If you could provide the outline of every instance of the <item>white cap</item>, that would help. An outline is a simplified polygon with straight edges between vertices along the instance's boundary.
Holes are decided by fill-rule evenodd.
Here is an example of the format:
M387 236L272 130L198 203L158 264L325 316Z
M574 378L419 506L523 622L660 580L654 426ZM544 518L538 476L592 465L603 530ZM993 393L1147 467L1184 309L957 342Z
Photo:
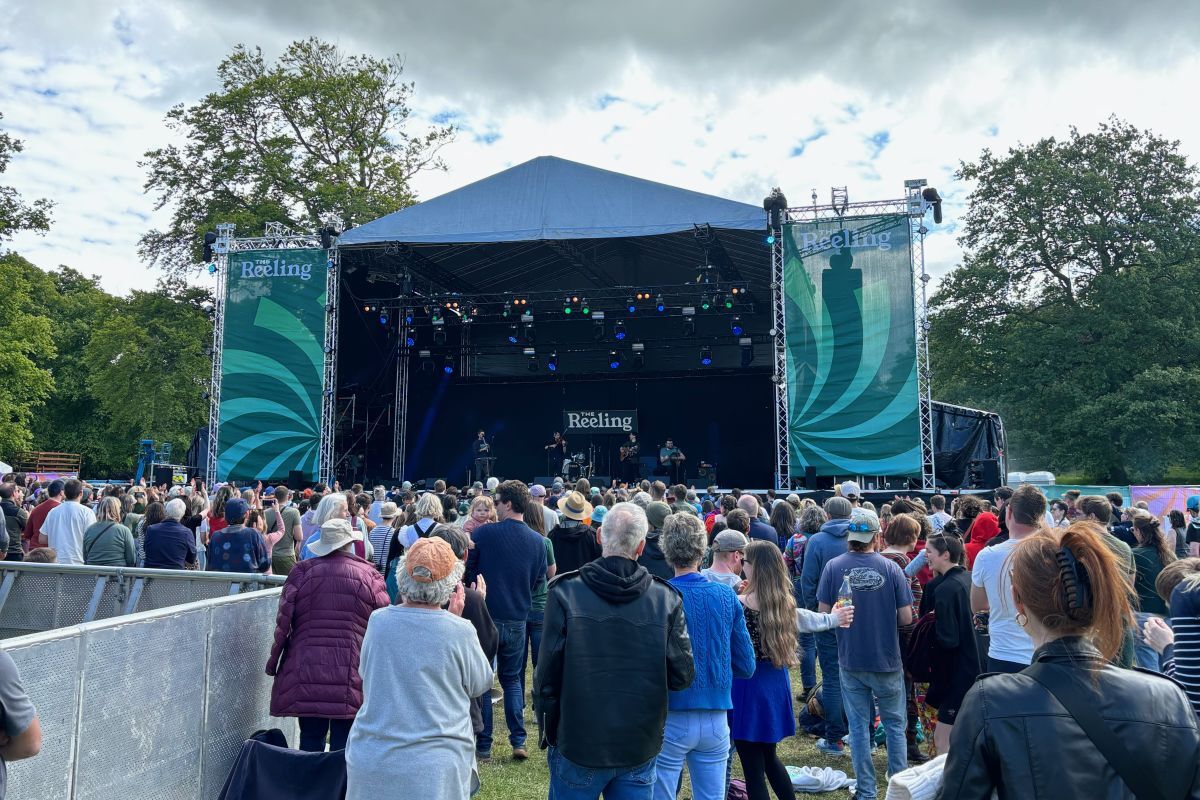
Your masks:
M841 495L848 498L850 497L861 498L861 490L857 483L853 481L847 481L841 484L840 489Z

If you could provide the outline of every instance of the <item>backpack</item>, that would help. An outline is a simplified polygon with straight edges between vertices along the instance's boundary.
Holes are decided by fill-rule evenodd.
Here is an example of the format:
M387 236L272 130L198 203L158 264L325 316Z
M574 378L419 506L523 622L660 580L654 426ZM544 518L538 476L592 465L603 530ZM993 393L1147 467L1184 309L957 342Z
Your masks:
M940 676L942 665L938 656L935 638L935 627L936 621L935 612L931 611L921 617L916 623L911 633L903 655L904 666L915 683L928 683Z

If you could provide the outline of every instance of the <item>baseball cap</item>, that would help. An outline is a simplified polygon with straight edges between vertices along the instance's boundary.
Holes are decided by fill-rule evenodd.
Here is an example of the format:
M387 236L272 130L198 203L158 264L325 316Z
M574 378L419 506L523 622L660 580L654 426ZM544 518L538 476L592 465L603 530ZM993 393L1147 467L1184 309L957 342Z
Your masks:
M660 501L654 501L649 504L645 510L648 521L651 528L657 530L662 528L666 518L672 513L670 507L666 504Z
M484 484L480 481L475 481L472 485L472 489L480 490L484 488Z
M226 519L239 519L243 520L246 518L249 508L247 503L240 498L231 498L226 502L224 515Z
M545 497L548 493L544 485L539 484L535 484L530 487L530 494L534 497Z
M458 560L448 542L440 537L419 538L408 550L405 559L405 569L408 575L418 582L431 583L445 579L452 571Z
M880 524L877 516L868 510L862 509L856 509L850 519L850 523L847 529L847 540L862 543L871 543L880 531Z
M1200 509L1200 495L1190 495L1186 501L1186 508L1190 511L1194 512Z
M738 531L732 530L726 530L717 534L713 541L712 548L714 552L732 552L744 550L748 546L749 541L745 535Z
M858 484L853 481L847 481L841 484L840 488L842 496L847 497L860 497L862 493Z
M262 496L274 496L275 492L275 487L271 486L265 489Z

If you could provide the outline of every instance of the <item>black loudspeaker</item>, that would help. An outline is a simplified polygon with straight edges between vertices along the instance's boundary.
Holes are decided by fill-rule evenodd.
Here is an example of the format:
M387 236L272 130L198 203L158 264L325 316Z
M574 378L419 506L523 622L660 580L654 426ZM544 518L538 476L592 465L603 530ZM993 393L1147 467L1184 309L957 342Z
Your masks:
M805 489L810 490L818 490L816 468L813 466L808 466L805 468L804 483Z
M533 484L539 484L548 489L553 485L553 478L549 476L535 476L533 479Z
M968 466L968 478L969 488L984 489L995 489L1001 485L1000 468L999 460L995 459L972 460Z
M293 491L302 491L306 486L305 473L301 470L291 470L288 475L287 483L287 487Z
M611 486L611 476L599 475L594 475L589 479L589 483L594 487L605 489Z

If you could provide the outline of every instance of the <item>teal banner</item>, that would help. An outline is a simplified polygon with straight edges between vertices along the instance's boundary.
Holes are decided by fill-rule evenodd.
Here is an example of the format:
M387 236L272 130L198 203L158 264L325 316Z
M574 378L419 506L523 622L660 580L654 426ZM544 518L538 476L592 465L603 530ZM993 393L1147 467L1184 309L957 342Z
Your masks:
M883 475L914 476L921 474L921 457L914 311L909 221L905 215L884 216L792 223L784 228L784 282L788 379L790 476L801 477L811 465L819 476Z
M321 249L284 249L234 252L229 255L225 304L217 468L217 481L285 480L293 469L301 471L307 480L317 481L324 372L324 340L326 320L326 251Z

